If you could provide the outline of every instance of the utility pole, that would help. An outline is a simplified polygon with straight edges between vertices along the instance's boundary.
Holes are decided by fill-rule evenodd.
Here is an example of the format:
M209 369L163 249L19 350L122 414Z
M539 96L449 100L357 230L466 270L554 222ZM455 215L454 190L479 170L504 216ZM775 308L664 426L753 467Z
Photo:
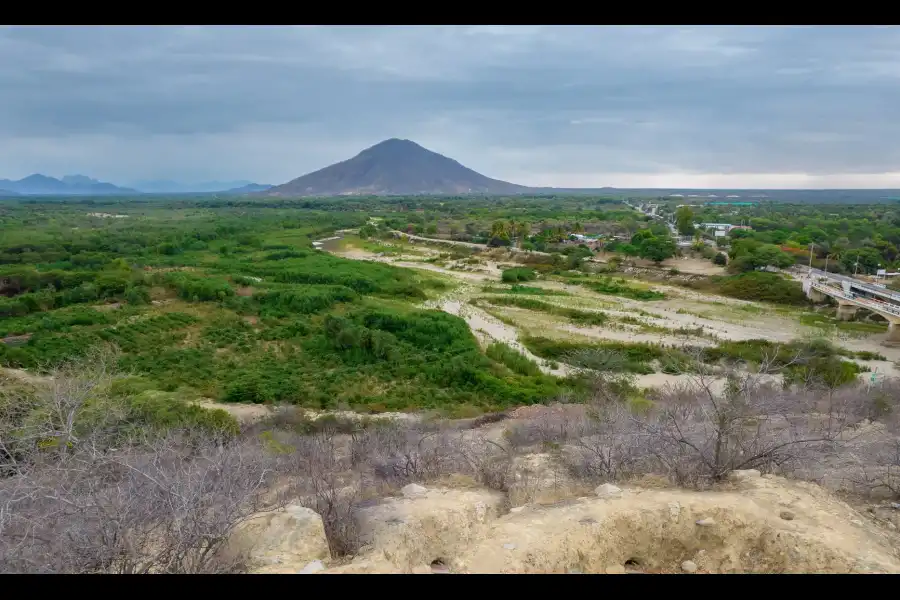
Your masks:
M828 259L829 261L830 254L826 253L825 269L825 273L827 276Z
M858 250L855 264L854 277L856 277L857 276L859 263L859 252Z
M813 249L813 244L811 241L809 248L810 255L809 262L809 272L811 273L812 269Z

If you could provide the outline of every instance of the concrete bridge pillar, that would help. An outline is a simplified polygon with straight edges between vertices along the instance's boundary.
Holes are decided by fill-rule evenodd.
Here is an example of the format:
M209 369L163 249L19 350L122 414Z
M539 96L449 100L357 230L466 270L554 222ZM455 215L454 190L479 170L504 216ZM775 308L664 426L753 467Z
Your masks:
M809 287L807 291L807 296L812 302L817 303L823 303L827 301L828 296L824 293L811 287Z
M888 320L888 330L887 337L884 341L885 344L894 345L900 345L900 318L896 317L889 317L884 315Z
M854 317L859 308L859 306L855 304L842 302L838 301L838 306L836 316L838 320L848 321Z

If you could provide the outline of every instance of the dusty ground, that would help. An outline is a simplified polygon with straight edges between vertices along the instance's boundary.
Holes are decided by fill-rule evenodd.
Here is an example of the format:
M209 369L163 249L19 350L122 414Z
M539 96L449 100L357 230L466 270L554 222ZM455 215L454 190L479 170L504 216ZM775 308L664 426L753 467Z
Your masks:
M708 492L626 486L599 486L595 492L553 504L530 503L510 509L502 494L488 490L409 485L403 489L403 496L383 499L362 507L356 518L364 544L361 553L348 561L323 559L324 537L316 517L295 506L277 519L279 527L257 526L257 573L546 573L575 574L610 573L900 573L896 532L883 527L815 485L761 475L755 471L735 471L730 482Z

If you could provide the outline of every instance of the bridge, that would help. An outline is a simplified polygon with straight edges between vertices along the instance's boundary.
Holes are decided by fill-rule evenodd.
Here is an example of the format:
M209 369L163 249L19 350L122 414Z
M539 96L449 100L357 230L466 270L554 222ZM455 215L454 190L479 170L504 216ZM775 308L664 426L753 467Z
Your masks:
M900 293L890 290L883 286L862 281L854 278L810 268L803 280L803 290L812 301L824 301L827 296L833 298L838 304L837 317L844 320L851 318L860 307L869 310L888 320L888 333L887 342L900 343Z

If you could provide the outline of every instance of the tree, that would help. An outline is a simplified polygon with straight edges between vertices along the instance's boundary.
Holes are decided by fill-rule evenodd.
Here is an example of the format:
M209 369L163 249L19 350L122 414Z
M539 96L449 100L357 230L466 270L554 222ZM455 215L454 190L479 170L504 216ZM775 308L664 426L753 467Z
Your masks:
M840 261L848 271L852 273L856 270L856 264L858 260L859 271L864 272L874 271L879 263L883 261L880 253L873 248L859 248L843 252Z
M694 214L690 207L682 206L677 209L675 215L677 231L682 235L691 235L695 233L694 218Z
M658 264L676 254L677 249L671 238L651 236L642 240L638 246L639 256L653 261Z

